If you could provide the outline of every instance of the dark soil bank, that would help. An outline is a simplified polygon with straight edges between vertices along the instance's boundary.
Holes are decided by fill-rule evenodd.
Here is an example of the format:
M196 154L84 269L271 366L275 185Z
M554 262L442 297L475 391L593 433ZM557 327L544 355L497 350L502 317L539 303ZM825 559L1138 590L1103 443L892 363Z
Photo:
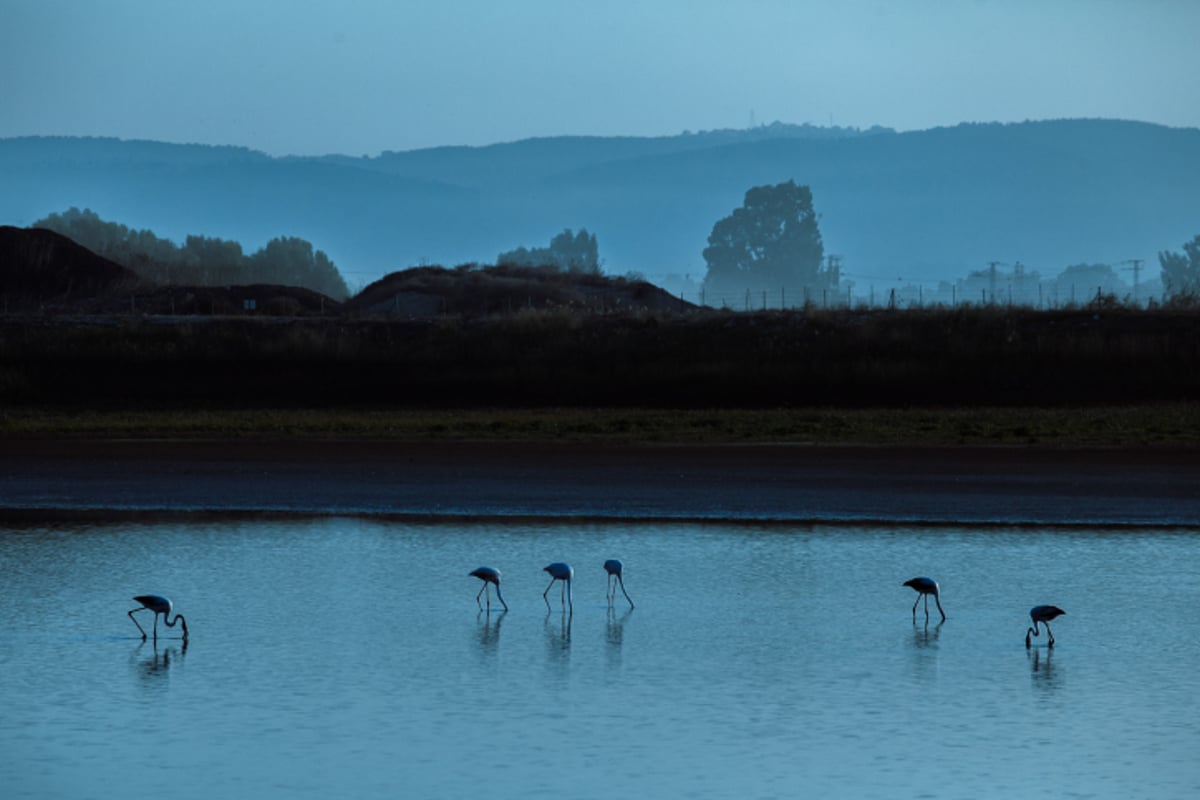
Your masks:
M1200 316L1192 311L1108 309L1042 310L983 308L913 310L584 314L565 309L476 318L448 317L427 320L234 317L0 317L0 402L13 405L106 408L401 407L578 406L708 408L916 406L1090 406L1191 401L1200 396Z

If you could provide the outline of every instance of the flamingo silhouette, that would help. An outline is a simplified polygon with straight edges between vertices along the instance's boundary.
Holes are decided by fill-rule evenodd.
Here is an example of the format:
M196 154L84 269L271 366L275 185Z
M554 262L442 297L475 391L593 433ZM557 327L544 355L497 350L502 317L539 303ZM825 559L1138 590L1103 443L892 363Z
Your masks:
M914 623L916 609L923 597L925 601L925 609L926 623L929 619L928 604L928 598L931 594L934 598L944 623L946 616L940 604L940 591L937 582L927 577L915 577L901 584L913 588L918 594L917 600L914 604L912 612Z
M614 576L618 585L632 608L634 607L634 603L629 596L624 586L622 577L623 565L621 561L617 559L609 559L604 562L604 568L607 573L607 578L608 584L606 588L606 597L611 607L615 598L615 589L613 585Z
M1053 605L1040 605L1031 609L1030 617L1035 625L1027 630L1025 645L1028 650L1031 646L1030 636L1039 636L1038 623L1044 624L1048 638L1048 647L1053 648L1055 641L1048 622L1067 613L1063 610Z
M477 604L482 610L483 606L479 601L481 595L487 592L487 607L490 612L490 597L489 584L494 584L496 588L498 598L503 606L505 611L508 611L508 607L501 594L500 584L501 574L499 570L495 568L486 566L482 566L469 573L470 576L476 577L483 581L483 585L477 595Z
M169 627L174 627L176 623L182 623L183 631L182 641L187 642L188 638L188 630L185 618L180 614L176 614L175 619L170 619L173 607L172 603L168 598L157 595L140 595L132 598L142 605L128 612L129 617L139 629L143 642L147 637L145 631L134 616L135 613L145 610L154 612L154 625L153 632L154 640L157 641L157 621L160 614L164 617L165 624Z
M556 562L544 567L544 571L549 573L552 579L543 595L549 610L550 606L547 595L554 582L561 580L564 584L563 591L564 609L569 606L573 613L573 605L571 593L571 587L574 574L573 568L569 564L562 562Z

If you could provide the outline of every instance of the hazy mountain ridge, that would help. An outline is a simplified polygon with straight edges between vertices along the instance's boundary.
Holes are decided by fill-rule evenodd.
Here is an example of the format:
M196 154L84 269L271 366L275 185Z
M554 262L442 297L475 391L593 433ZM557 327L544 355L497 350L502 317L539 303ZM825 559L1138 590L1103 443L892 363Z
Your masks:
M541 243L563 228L585 227L597 234L606 271L704 275L700 253L713 223L740 204L746 188L793 179L812 188L827 252L843 255L846 273L866 281L890 276L922 281L958 276L995 258L1052 274L1072 263L1153 259L1159 250L1176 248L1200 229L1200 130L1112 120L1062 120L1013 124L967 124L918 132L852 131L826 137L787 126L663 137L555 137L472 148L445 147L360 158L337 156L276 158L244 148L56 137L0 140L0 223L23 225L70 206L89 207L110 219L176 239L190 232L239 240L250 249L277 234L302 236L328 252L353 284L364 284L385 273L420 263L490 262L502 250Z

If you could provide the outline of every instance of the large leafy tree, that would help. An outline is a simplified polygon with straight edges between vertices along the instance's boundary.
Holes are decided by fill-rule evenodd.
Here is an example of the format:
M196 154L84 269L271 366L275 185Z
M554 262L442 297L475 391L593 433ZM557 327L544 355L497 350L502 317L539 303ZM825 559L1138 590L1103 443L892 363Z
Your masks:
M1200 298L1200 233L1189 242L1184 244L1184 253L1164 251L1159 253L1159 259L1164 289L1168 296L1181 298L1185 297Z
M707 267L705 287L709 303L735 305L744 292L769 292L776 298L782 292L791 294L791 302L800 302L805 289L819 289L829 285L831 274L821 271L824 251L810 189L790 180L782 184L754 187L746 192L743 205L714 225L703 254Z

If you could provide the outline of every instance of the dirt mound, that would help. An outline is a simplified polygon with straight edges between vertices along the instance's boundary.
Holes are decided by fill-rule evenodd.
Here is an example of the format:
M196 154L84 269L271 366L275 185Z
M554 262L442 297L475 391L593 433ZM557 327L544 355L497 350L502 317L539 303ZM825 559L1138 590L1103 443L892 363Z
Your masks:
M512 313L524 309L548 309L557 308L595 312L648 310L653 311L677 311L694 307L648 282L600 275L563 272L554 268L513 266L477 267L472 265L453 269L438 267L419 267L392 273L366 287L344 306L348 311L415 318L425 318L445 314L484 316Z
M0 290L9 305L40 304L51 302L68 302L125 291L140 284L140 280L135 273L86 249L68 238L49 230L0 226Z

